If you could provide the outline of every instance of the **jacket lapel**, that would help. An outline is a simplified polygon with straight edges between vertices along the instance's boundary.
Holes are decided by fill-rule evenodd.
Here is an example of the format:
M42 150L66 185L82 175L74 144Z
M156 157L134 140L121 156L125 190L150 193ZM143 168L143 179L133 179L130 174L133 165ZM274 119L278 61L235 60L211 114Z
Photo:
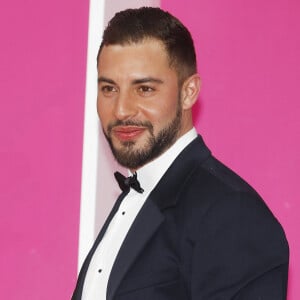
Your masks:
M145 246L147 242L153 235L164 220L164 216L150 198L148 198L138 215L131 227L123 243L117 256L111 272L110 277L108 282L107 293L107 299L112 300L121 281L130 267L133 263L138 255L142 250Z
M181 193L184 193L185 184L189 179L191 175L207 158L211 156L211 153L204 143L204 142L200 135L196 139L191 142L178 156L171 165L154 189L151 194L152 199L159 208L162 211L167 208L175 206L180 198Z

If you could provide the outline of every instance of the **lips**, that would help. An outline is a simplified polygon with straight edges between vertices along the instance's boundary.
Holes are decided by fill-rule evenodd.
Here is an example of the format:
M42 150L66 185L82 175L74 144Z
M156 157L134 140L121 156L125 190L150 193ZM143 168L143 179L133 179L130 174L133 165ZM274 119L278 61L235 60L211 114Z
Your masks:
M113 129L113 133L119 140L124 141L128 141L133 140L139 137L146 129L145 127L129 126L118 126L114 128Z

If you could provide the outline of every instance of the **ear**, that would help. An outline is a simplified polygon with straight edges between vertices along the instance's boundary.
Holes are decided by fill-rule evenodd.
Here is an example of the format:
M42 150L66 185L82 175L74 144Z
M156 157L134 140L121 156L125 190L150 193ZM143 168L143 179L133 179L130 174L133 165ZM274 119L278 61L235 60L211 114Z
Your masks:
M201 81L200 76L197 74L193 74L193 75L187 78L184 82L182 86L181 93L181 104L183 109L186 110L191 109L194 104L197 100L200 91Z

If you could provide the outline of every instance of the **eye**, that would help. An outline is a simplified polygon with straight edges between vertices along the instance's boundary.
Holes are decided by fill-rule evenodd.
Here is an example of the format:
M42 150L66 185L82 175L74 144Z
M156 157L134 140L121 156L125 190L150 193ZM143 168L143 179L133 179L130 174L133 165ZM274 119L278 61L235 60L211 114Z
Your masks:
M100 87L100 89L103 95L108 96L110 96L117 92L117 91L116 87L115 87L111 85L104 85Z
M153 93L155 90L154 88L146 85L141 85L143 86L139 86L138 89L138 93L144 96L147 96Z

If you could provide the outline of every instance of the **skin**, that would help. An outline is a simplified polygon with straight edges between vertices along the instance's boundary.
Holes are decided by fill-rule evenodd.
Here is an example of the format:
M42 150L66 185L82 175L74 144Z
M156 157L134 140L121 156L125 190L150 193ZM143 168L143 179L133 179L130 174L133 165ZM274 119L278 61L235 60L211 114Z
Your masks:
M104 133L111 145L113 152L121 152L127 155L137 152L149 150L150 140L154 141L164 131L173 126L176 131L173 137L166 146L162 146L155 156L140 162L137 166L124 165L134 171L141 167L165 151L180 137L193 127L191 109L198 96L200 88L200 78L196 73L188 78L178 87L178 77L175 69L170 66L168 56L162 43L155 39L146 39L141 42L123 45L109 45L102 48L98 62L98 88L97 109Z

